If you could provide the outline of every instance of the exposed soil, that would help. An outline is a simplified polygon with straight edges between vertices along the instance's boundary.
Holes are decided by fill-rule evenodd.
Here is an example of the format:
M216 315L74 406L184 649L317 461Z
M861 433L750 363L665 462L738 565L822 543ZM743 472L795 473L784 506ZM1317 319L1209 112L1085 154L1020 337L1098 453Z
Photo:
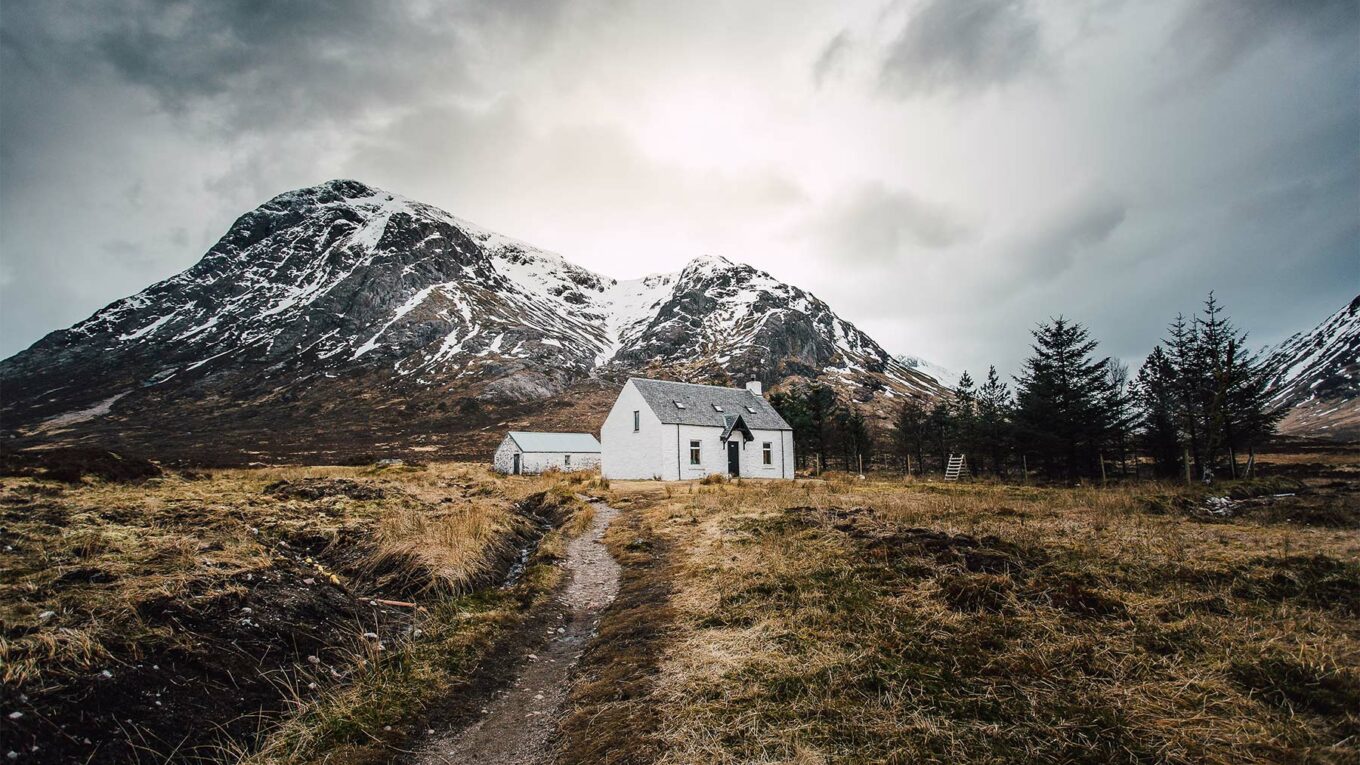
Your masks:
M23 451L0 447L0 476L25 476L78 484L86 475L114 482L137 482L162 475L162 470L155 464L143 458L98 448L74 447L27 450Z
M586 645L599 626L601 614L618 593L620 568L602 542L605 531L618 512L603 502L594 502L595 516L590 530L568 543L565 565L572 576L560 599L565 607L546 628L547 641L536 652L525 655L523 669L515 682L482 708L482 717L464 729L438 736L427 744L415 760L423 764L512 764L547 762L552 753L552 742L570 686L570 679Z

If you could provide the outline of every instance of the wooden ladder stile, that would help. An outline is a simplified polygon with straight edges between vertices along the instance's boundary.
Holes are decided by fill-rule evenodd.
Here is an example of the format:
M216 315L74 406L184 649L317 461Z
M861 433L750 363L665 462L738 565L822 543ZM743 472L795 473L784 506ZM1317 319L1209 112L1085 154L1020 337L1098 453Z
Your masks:
M949 482L958 481L962 473L966 466L966 457L962 454L950 454L946 468L944 480Z

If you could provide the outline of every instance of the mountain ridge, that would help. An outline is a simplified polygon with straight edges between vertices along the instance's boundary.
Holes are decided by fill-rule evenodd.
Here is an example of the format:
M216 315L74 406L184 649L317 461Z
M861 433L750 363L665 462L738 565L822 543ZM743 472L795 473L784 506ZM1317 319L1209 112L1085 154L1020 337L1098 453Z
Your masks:
M0 362L7 435L112 438L119 423L130 432L157 433L152 414L172 413L202 432L223 422L201 423L205 411L239 421L259 419L305 428L300 414L325 412L361 442L364 427L391 407L443 406L457 399L459 411L533 418L533 411L560 408L569 389L607 387L630 373L707 382L761 381L768 385L827 380L847 399L881 406L896 396L935 396L942 391L933 379L899 362L815 296L747 265L714 256L695 257L677 272L619 281L582 268L558 254L488 230L432 206L343 178L277 195L239 218L199 262ZM396 397L362 415L329 405L319 391L364 399ZM244 428L258 453L274 451L256 428ZM377 428L398 438L402 427Z
M1309 330L1293 335L1268 352L1264 363L1267 369L1273 370L1269 387L1271 408L1287 411L1279 427L1283 434L1346 440L1360 440L1360 295Z

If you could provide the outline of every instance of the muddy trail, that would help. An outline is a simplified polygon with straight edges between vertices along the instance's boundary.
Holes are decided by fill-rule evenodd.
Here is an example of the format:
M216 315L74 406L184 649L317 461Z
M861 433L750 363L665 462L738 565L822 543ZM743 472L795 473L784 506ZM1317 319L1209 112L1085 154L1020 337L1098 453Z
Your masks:
M603 502L592 502L595 512L591 528L568 544L565 564L571 578L562 595L559 617L546 627L546 640L523 659L521 672L514 682L483 706L480 718L467 727L435 737L413 759L420 765L531 765L551 760L553 738L569 692L572 675L590 638L596 633L602 613L619 592L620 568L603 544L603 535L618 511Z

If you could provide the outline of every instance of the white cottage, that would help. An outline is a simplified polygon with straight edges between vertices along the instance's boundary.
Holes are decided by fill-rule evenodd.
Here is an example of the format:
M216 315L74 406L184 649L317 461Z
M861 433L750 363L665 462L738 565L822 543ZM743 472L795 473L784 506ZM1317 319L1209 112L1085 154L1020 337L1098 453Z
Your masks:
M596 469L601 465L601 446L594 436L587 433L537 432L510 431L497 449L493 459L493 467L497 472L509 474L538 474L553 467L565 471Z
M760 382L749 382L744 389L632 378L622 389L601 430L603 477L615 479L691 480L714 473L753 478L793 478L795 465L792 429L763 396Z

